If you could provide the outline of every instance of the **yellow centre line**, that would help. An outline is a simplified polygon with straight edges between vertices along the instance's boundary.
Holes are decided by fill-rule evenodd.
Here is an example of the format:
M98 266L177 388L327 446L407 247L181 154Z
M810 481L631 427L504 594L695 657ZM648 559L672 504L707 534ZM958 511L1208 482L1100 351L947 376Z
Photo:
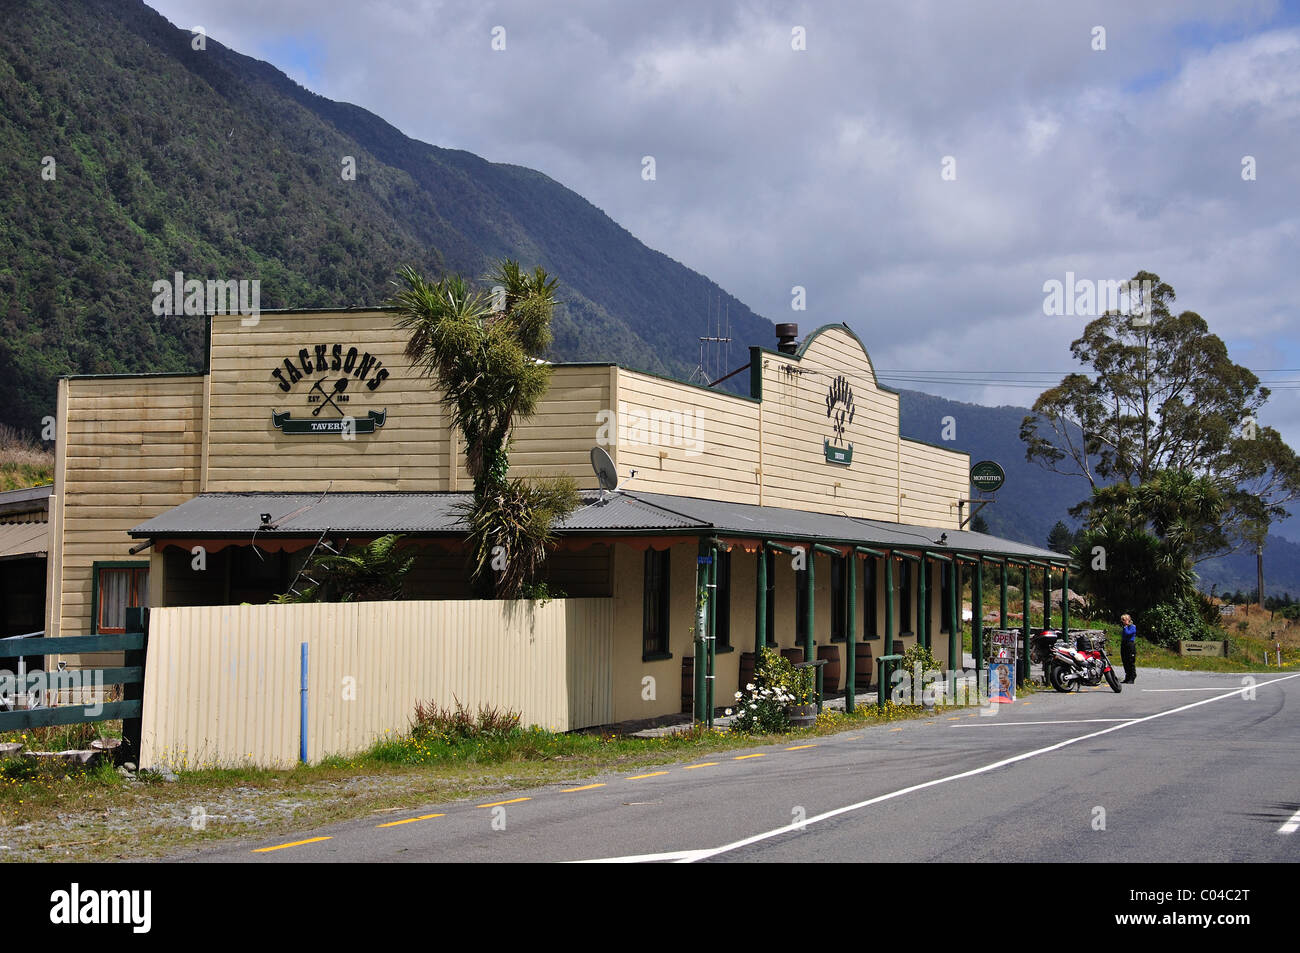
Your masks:
M253 852L268 852L298 846L327 840L332 838L328 836L323 836L267 847L255 849Z
M843 739L844 740L853 740L861 738L863 736L848 736Z
M488 808L531 800L531 797L522 797L519 798L486 804L477 805L478 808Z
M896 727L889 730L891 731L900 731L904 729L900 726L901 727Z
M685 766L684 766L683 770L693 770L693 769L711 766L717 766L719 762L709 762Z
M646 774L626 778L626 780L635 780L653 777L667 774L667 771L657 771Z
M594 789L605 786L605 783L595 783L585 786L562 790L561 793L571 793Z
M751 754L740 756L736 756L733 760L741 760L753 758L758 758L766 756L762 753L757 753L755 754Z
M378 828L383 828L401 825L418 821L446 816L444 813L434 813L420 816L377 825Z
M799 750L816 747L819 746L816 744L808 744L788 747L784 750L790 751Z

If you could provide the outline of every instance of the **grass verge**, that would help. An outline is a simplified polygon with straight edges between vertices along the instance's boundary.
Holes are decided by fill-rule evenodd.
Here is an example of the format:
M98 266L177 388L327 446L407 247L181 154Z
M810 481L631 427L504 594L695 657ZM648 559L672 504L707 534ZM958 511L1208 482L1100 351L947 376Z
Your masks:
M780 734L752 736L702 728L656 738L576 733L560 734L534 728L457 738L424 731L382 739L365 752L283 771L235 766L178 772L174 783L143 771L134 781L123 778L107 763L88 769L16 759L0 762L0 854L6 860L57 860L96 861L160 857L240 837L272 842L299 829L370 816L376 817L431 803L488 798L522 788L575 782L598 774L636 771L718 752L776 744L799 744L820 736L892 722L928 717L922 708L888 704L884 711L864 705L851 714L827 709L812 728Z

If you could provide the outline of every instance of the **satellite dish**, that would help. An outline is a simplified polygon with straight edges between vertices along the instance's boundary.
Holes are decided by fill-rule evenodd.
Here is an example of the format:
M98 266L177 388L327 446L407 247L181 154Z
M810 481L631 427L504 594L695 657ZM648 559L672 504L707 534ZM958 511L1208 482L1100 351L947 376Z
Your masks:
M607 452L598 446L592 448L590 455L591 463L601 489L606 491L615 490L618 485L618 473L613 461Z

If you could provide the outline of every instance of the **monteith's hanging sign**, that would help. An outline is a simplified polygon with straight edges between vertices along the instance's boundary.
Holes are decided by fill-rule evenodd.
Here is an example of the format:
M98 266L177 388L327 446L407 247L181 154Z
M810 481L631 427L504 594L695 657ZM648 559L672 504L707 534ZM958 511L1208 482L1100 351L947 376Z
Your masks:
M355 347L319 344L299 349L296 356L287 357L270 373L283 393L293 393L297 384L311 378L311 384L306 387L306 407L311 413L294 418L291 411L272 411L272 424L286 434L321 434L350 436L372 433L386 422L386 408L377 411L355 405L377 390L389 376L389 372L376 357Z
M834 438L824 438L824 454L827 462L844 465L851 464L853 452L853 443L845 444L845 431L848 425L852 423L856 412L856 407L851 389L846 378L842 374L831 383L826 396L827 416L831 423Z
M993 492L1002 487L1005 482L1005 473L1002 467L994 461L981 461L972 467L970 473L970 483L982 492Z

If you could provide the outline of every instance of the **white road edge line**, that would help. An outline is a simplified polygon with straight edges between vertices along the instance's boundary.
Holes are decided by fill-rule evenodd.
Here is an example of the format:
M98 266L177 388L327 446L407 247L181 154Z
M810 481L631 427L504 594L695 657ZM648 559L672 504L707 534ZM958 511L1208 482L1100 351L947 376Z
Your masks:
M1300 672L1265 682L1248 685L1225 694L1140 718L1038 749L954 775L921 783L834 810L715 848L681 852L676 863L691 863L727 853L784 834L802 830L814 824L876 804L953 781L975 776L1083 741L1161 717L1178 713L1238 695L1261 686L1300 677Z
M1300 809L1286 823L1279 828L1278 833L1283 834L1291 834L1296 832L1300 827Z
M1177 688L1153 689L1144 688L1140 691L1147 692L1168 692L1191 691L1217 691L1222 690L1223 686L1218 686L1191 687ZM1267 685L1274 681L1280 681L1292 676L1286 676L1279 678L1271 678L1266 681L1260 681L1256 682L1256 686ZM1223 673L1241 677L1251 673Z
M699 850L680 851L626 856L622 857L575 861L571 863L642 863L666 861L681 861L703 851Z
M947 726L953 728L992 727L999 726L1024 726L1066 724L1099 723L1131 722L1137 720L1132 718L1099 718L1095 719L1059 720L1026 721L1018 722L1000 722L995 720L970 723L961 723Z
M1174 692L1197 691L1218 691L1222 690L1222 686L1214 686L1210 687L1177 688L1161 689L1142 689L1143 692ZM1257 683L1260 684L1268 684L1266 683Z

